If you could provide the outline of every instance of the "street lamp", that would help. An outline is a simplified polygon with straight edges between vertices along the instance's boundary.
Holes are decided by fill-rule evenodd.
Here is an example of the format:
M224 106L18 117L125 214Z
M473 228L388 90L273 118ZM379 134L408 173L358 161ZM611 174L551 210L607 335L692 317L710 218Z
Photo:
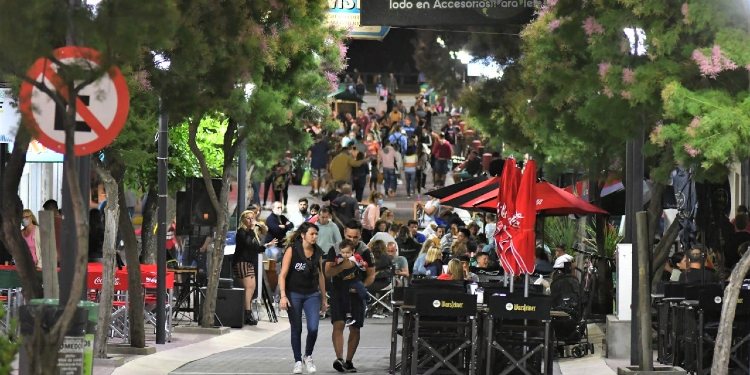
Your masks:
M163 102L159 94L159 125L157 143L158 154L157 159L158 205L158 212L157 252L157 296L156 319L156 344L164 344L166 340L166 240L167 225L168 163L168 116L163 107ZM152 52L154 65L158 70L167 71L170 67L170 60L160 53Z

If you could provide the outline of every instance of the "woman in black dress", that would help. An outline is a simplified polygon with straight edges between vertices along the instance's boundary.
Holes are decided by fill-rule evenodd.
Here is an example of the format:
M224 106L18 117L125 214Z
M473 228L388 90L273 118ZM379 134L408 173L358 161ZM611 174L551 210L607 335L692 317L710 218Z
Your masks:
M264 252L264 247L260 242L260 237L256 231L261 229L261 223L257 222L257 212L253 210L247 210L242 212L240 219L240 224L236 234L236 245L235 252L232 259L232 268L234 277L240 279L245 289L245 324L252 325L257 325L257 321L253 315L252 310L252 301L256 286L256 278L258 270L258 255Z

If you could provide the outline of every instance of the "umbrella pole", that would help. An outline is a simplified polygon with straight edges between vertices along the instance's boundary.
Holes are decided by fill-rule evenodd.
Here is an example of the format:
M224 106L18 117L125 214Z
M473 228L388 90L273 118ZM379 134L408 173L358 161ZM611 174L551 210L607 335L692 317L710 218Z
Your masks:
M524 298L528 298L529 294L529 276L528 274L524 274ZM524 344L528 343L527 342L527 338L528 332L527 333L528 326L527 328L528 320L524 318L524 323L523 340ZM525 345L523 347L523 357L524 355L524 358L528 351L529 347ZM525 364L526 364L524 361L524 368L526 367Z

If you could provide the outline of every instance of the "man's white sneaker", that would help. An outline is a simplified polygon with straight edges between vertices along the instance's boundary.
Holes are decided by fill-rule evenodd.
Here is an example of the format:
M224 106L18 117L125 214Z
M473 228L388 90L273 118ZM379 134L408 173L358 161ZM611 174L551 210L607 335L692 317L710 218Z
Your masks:
M297 361L296 363L295 361L294 367L292 373L295 374L302 374L303 363L301 361Z
M306 370L308 374L315 373L316 369L315 365L311 356L304 356L303 359Z

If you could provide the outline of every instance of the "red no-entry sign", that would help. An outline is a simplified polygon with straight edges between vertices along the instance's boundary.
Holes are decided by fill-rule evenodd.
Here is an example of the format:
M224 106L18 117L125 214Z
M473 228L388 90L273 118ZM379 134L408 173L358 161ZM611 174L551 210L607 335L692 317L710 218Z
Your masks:
M112 67L96 81L80 90L76 99L75 155L79 156L91 154L104 148L116 138L124 125L129 111L129 94L126 82L118 67ZM52 98L29 82L24 82L21 86L19 98L21 112L27 125L34 129L38 140L47 147L60 153L65 153L65 138L63 122L66 109L57 105ZM51 90L60 93L65 100L69 100L68 89L57 73L59 68L56 63L47 58L39 58L27 72L27 77L46 86ZM98 51L84 47L69 46L54 50L53 56L64 65L76 65L84 68L95 69L101 65L101 59Z

